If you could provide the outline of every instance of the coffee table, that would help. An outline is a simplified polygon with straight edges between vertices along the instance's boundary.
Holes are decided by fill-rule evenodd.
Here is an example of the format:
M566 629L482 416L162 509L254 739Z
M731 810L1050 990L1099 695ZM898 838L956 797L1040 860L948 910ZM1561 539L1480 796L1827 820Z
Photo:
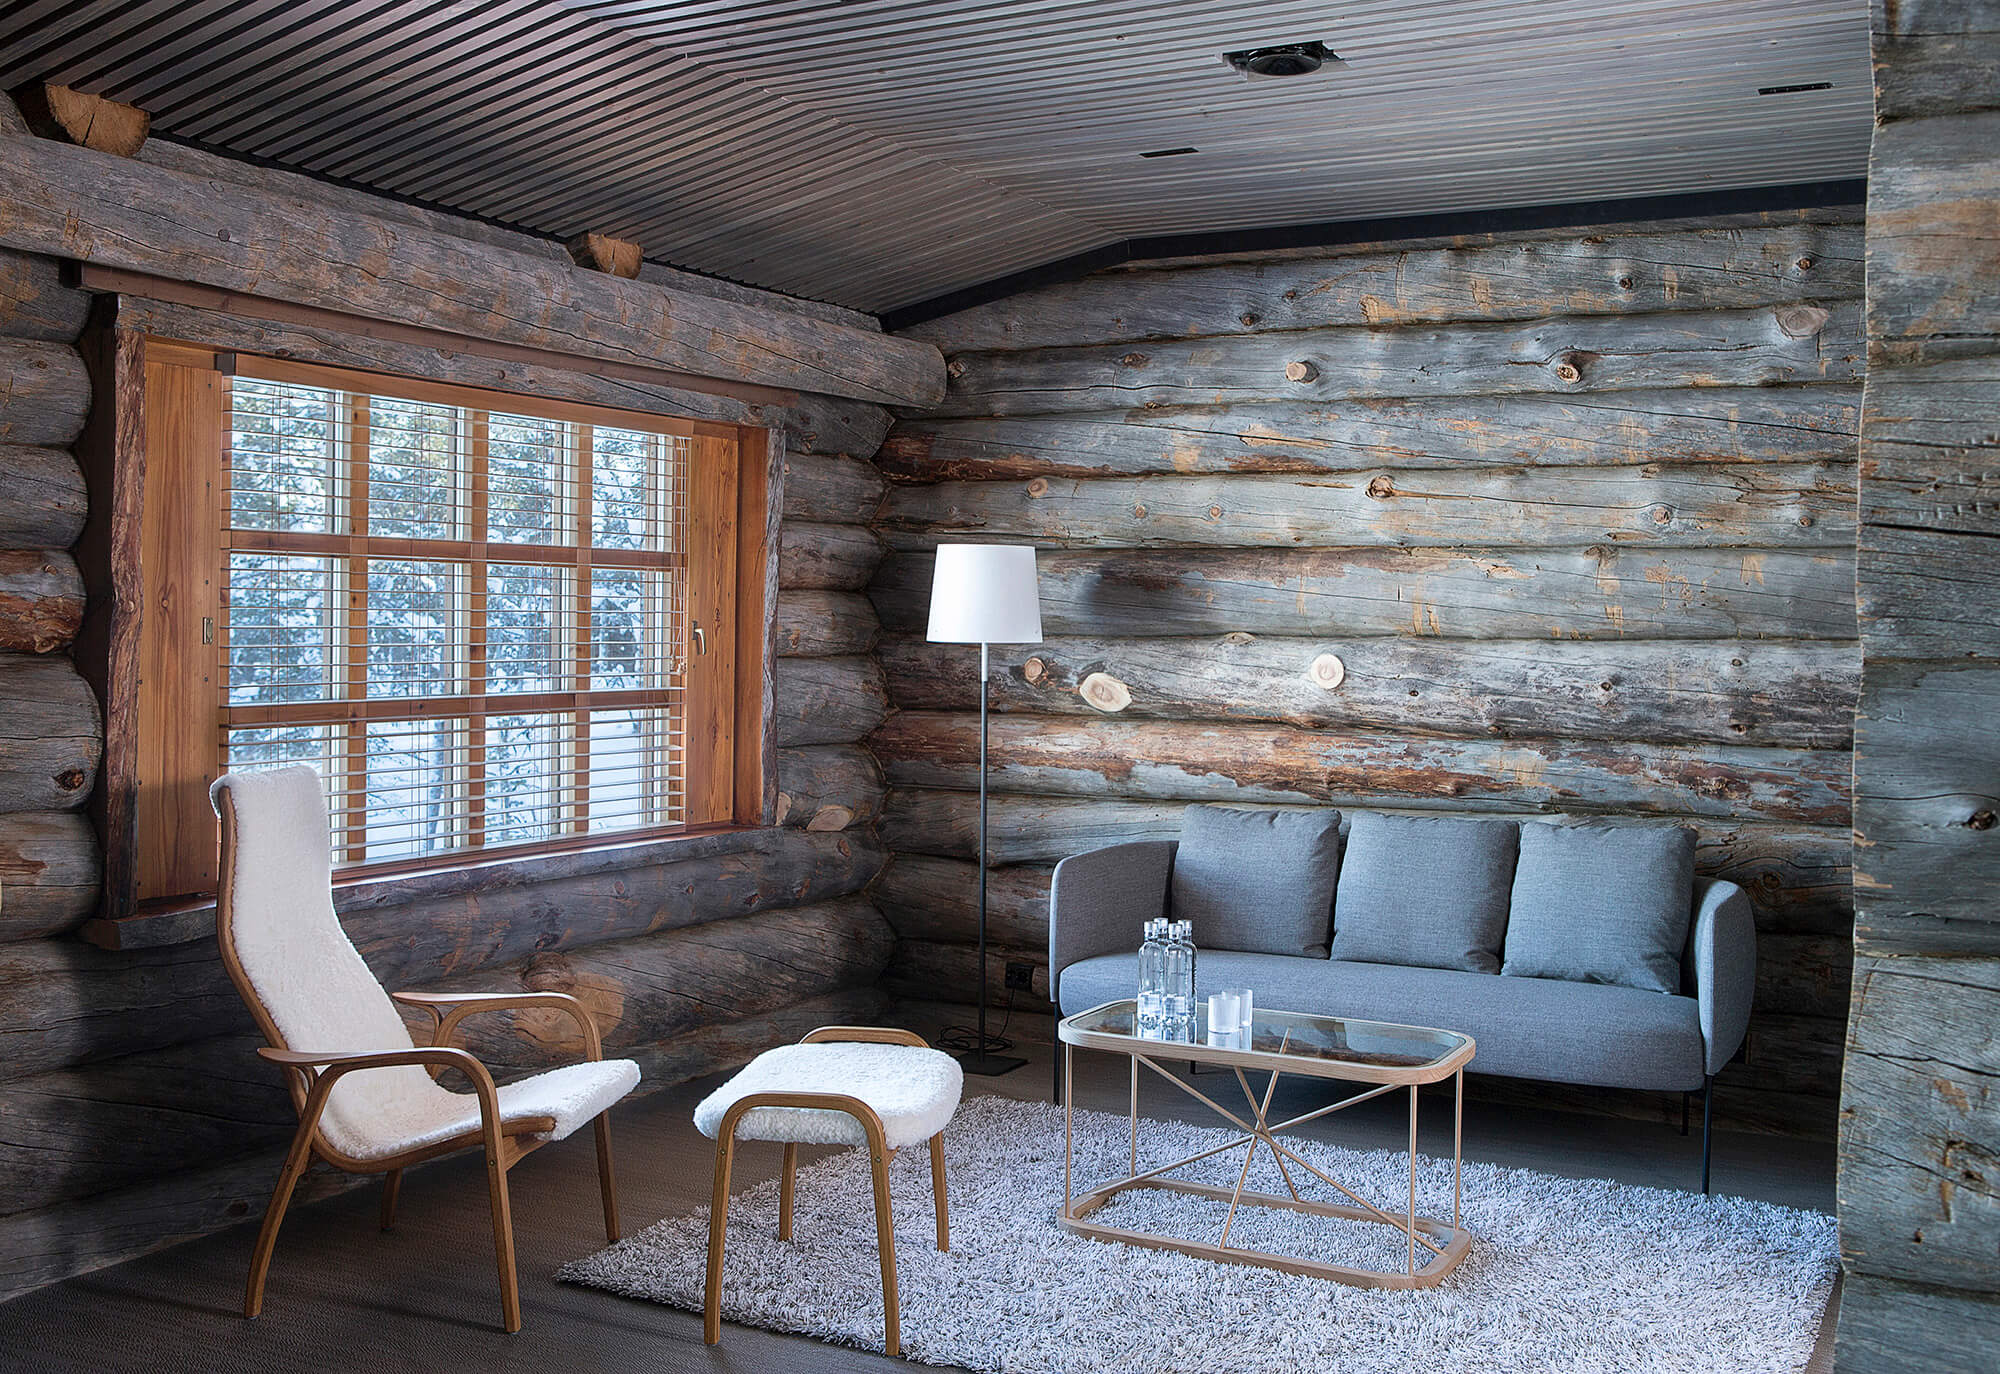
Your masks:
M1063 1019L1058 1026L1067 1084L1073 1084L1073 1056L1079 1047L1126 1055L1131 1062L1131 1162L1128 1176L1073 1196L1074 1093L1066 1104L1064 1200L1058 1221L1072 1233L1224 1261L1255 1265L1372 1288L1419 1289L1434 1287L1462 1261L1474 1237L1461 1224L1463 1071L1476 1050L1472 1037L1447 1030L1256 1008L1250 1030L1209 1042L1205 1006L1198 1006L1195 1036L1189 1041L1143 1038L1136 1033L1136 1002L1126 998ZM1398 1090L1408 1091L1410 1183L1407 1206L1392 1213L1308 1162L1277 1137L1281 1132ZM1407 1264L1401 1269L1371 1271L1229 1244L1238 1209L1244 1203L1394 1227L1407 1237ZM1142 1064L1221 1115L1243 1133L1224 1144L1142 1172L1139 1166L1138 1081ZM1160 1189L1230 1202L1219 1237L1213 1242L1193 1241L1103 1224L1090 1218L1122 1191ZM1450 1224L1417 1215L1418 1088L1448 1078L1454 1080L1453 1216ZM1267 1117L1280 1074L1372 1085L1337 1102L1272 1124ZM1220 1066L1233 1072L1248 1104L1241 1116L1161 1066L1165 1060ZM1176 1169L1248 1145L1234 1189L1167 1177ZM1269 1148L1290 1196L1244 1191L1250 1167L1260 1148ZM1308 1201L1300 1195L1289 1164L1311 1174L1349 1199L1346 1203ZM1270 1074L1260 1099L1245 1071Z

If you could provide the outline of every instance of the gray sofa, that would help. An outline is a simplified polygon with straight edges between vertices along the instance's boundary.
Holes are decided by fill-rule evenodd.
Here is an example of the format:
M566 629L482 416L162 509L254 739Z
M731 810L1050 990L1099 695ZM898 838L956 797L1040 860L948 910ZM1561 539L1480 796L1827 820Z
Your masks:
M1308 942L1302 953L1242 952L1230 944L1257 945L1264 937L1236 939L1227 913L1198 926L1197 996L1236 985L1254 988L1259 1006L1447 1028L1472 1035L1478 1044L1472 1071L1486 1074L1612 1088L1704 1093L1703 1187L1706 1192L1713 1078L1742 1046L1751 1009L1757 951L1752 910L1743 889L1725 880L1692 878L1692 837L1688 836L1685 885L1691 880L1691 907L1678 963L1678 994L1640 986L1341 958L1341 906L1335 901L1326 929L1335 957L1325 957L1326 942ZM1063 1016L1135 994L1137 947L1144 919L1173 914L1177 842L1151 841L1116 845L1065 859L1055 870L1050 903L1050 983ZM1247 903L1270 900L1256 892L1257 870L1271 867L1250 855L1237 865L1237 887ZM1578 873L1577 880L1609 888L1602 874ZM1194 888L1184 883L1183 902L1195 905Z

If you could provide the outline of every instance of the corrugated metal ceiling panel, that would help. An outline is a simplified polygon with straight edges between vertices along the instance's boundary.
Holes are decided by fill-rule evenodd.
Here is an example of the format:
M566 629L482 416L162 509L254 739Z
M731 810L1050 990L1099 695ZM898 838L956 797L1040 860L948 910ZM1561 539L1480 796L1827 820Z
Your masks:
M1866 7L1848 0L1354 0L1337 12L1296 0L1127 6L1080 0L750 0L568 0L466 0L451 4L324 0L98 0L0 6L0 82L52 78L147 107L162 132L562 237L590 229L639 240L656 260L865 309L882 310L1127 237L1821 180L1863 173L1871 118ZM1220 63L1224 49L1311 38L1326 40L1349 65L1292 81L1247 82ZM1832 90L1761 98L1757 87L1818 81ZM1139 152L1187 145L1196 155L1144 161Z

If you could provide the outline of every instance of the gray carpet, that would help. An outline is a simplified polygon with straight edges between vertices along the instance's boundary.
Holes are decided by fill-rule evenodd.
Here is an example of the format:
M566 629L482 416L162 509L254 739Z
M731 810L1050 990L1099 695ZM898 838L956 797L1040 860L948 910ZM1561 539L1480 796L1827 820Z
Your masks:
M1428 1368L1480 1374L1596 1374L1631 1370L1795 1374L1810 1360L1835 1273L1835 1228L1831 1216L1769 1204L1478 1164L1466 1166L1466 1223L1480 1238L1461 1268L1428 1294L1376 1291L1069 1236L1053 1220L1062 1185L1062 1112L1045 1104L983 1098L968 1101L947 1135L954 1249L942 1256L932 1246L927 1159L915 1150L897 1158L893 1179L906 1358L1018 1374L1086 1374L1124 1370L1382 1374ZM879 1350L883 1324L865 1160L846 1153L801 1171L794 1242L775 1241L776 1182L759 1183L732 1202L724 1312L729 1320ZM688 1309L700 1307L707 1218L698 1210L565 1267L559 1278ZM1346 1262L1389 1263L1399 1249L1388 1229L1258 1210L1237 1222L1243 1242ZM1366 1195L1388 1201L1408 1186L1405 1155L1313 1142L1300 1152ZM1156 1192L1117 1201L1103 1219L1195 1235L1220 1229L1219 1206ZM1122 1175L1127 1140L1124 1117L1079 1112L1078 1180L1093 1183ZM1162 1162L1227 1138L1204 1125L1148 1123L1144 1159ZM1419 1181L1425 1211L1450 1213L1449 1163L1425 1160ZM1187 1170L1183 1176L1233 1184L1241 1152ZM1250 1186L1277 1193L1284 1186L1264 1156Z

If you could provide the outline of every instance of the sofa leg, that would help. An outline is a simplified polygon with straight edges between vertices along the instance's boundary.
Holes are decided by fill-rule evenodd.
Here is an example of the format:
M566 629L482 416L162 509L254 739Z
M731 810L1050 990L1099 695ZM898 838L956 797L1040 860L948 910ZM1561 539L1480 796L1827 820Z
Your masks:
M1703 1093L1704 1104L1703 1117L1702 1165L1702 1193L1707 1196L1710 1192L1711 1147L1712 1143L1712 1116L1714 1075L1706 1075Z

